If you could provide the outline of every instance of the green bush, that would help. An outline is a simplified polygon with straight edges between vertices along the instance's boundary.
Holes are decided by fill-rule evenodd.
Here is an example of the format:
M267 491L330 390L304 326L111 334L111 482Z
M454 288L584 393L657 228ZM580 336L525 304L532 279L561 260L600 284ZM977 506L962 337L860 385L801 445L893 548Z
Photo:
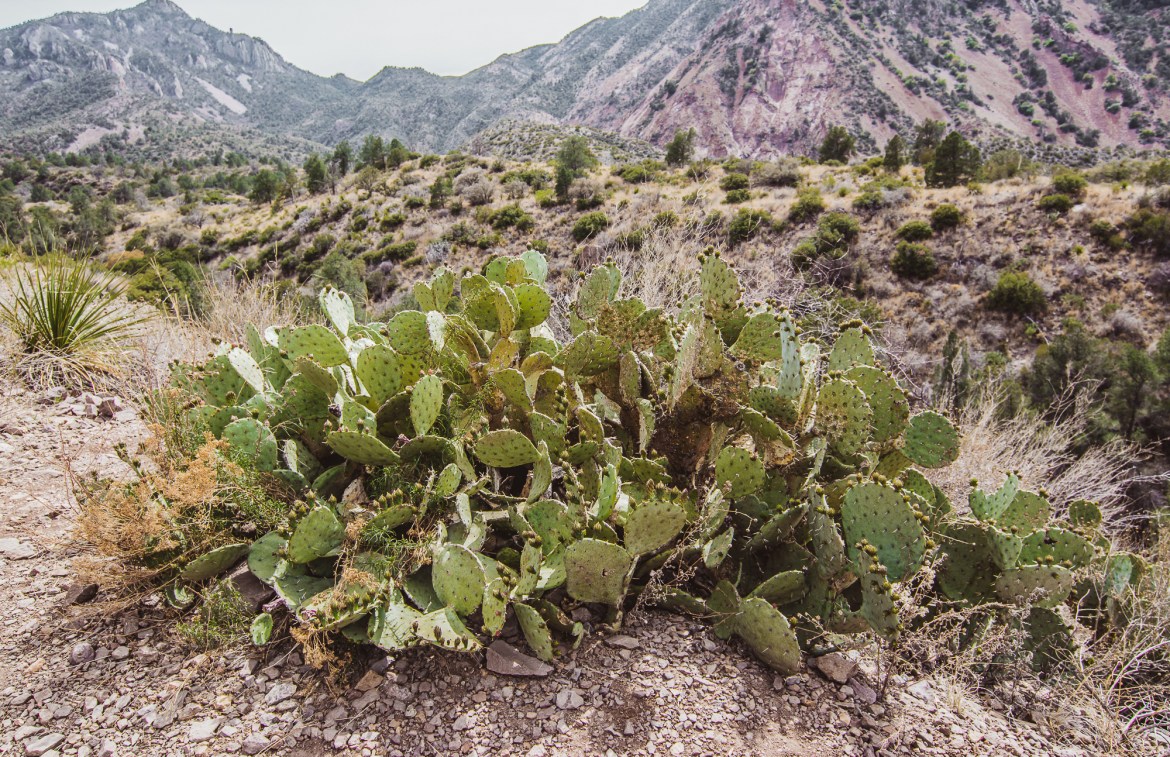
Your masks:
M772 225L774 221L770 214L764 211L744 208L738 211L728 225L728 233L729 245L733 247L752 238Z
M1000 311L1025 315L1039 315L1047 311L1047 299L1041 287L1026 273L1022 272L1007 271L1001 274L995 286L987 295L987 303L989 307Z
M1051 189L1053 194L1064 194L1076 199L1082 199L1087 191L1088 181L1083 173L1067 171L1054 175L1051 182Z
M962 224L965 220L963 212L955 205L948 203L944 203L935 208L931 213L930 222L930 226L934 231L939 232L955 228Z
M1142 208L1129 218L1126 223L1129 233L1129 238L1135 246L1149 250L1159 257L1170 257L1170 211L1164 211Z
M572 231L572 236L577 242L581 242L594 236L603 230L609 227L610 222L607 216L602 212L591 212L580 217L574 225Z
M1068 213L1075 204L1074 199L1067 195L1063 194L1053 194L1042 197L1037 204L1038 208L1048 213L1058 214L1062 215Z
M556 193L550 189L540 189L535 191L534 195L537 206L543 209L548 209L557 206L559 203Z
M535 226L535 221L533 217L522 209L518 204L511 204L500 208L490 214L490 224L494 229L501 230L513 227L522 232L532 230Z
M732 172L725 175L720 182L720 187L723 191L728 192L739 190L744 190L750 188L750 180L749 176L743 173Z
M379 229L384 232L391 231L403 225L407 219L405 215L399 212L386 214L379 222Z
M890 260L890 267L893 273L901 277L920 280L929 278L938 272L938 266L932 252L927 245L906 241L899 241L896 250Z
M920 242L929 239L933 236L933 230L931 224L918 220L914 220L904 224L895 232L898 238L907 242Z
M817 218L825 209L825 204L820 192L815 188L809 188L799 192L796 200L790 209L788 219L794 223L802 223Z
M416 241L406 241L386 244L379 248L365 253L361 257L370 264L377 264L386 261L400 262L410 257L416 252L418 245Z
M734 189L727 192L724 201L725 204L740 204L749 201L751 198L751 194L750 190L744 189Z

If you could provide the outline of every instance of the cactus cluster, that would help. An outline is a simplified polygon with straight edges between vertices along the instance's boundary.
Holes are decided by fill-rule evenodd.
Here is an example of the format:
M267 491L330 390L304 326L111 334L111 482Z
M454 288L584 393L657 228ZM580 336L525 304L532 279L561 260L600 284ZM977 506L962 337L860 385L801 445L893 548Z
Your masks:
M846 322L831 345L804 338L790 313L767 302L745 303L737 274L713 250L701 257L698 294L671 313L622 297L621 274L609 263L584 276L567 318L571 337L562 344L545 324L552 308L545 259L533 250L517 257L498 257L460 280L444 268L413 290L420 309L400 312L385 323L359 321L347 296L330 290L320 296L330 326L250 329L246 345L223 345L203 366L178 368L175 379L200 399L195 411L240 459L284 482L295 500L283 527L247 545L227 545L187 565L182 580L208 580L245 553L252 573L275 589L296 622L392 650L424 644L471 652L502 630L510 610L535 656L550 661L561 643L577 644L585 629L568 615L581 602L603 608L614 626L634 596L710 620L721 637L737 637L778 671L798 668L801 649L836 634L898 635L907 601L897 590L931 564L928 604L1018 603L1032 607L1028 626L1049 635L1065 626L1054 608L1067 600L1084 567L1101 552L1089 503L1080 503L1058 524L1044 495L1022 490L1013 475L995 492L972 489L969 515L959 515L923 472L950 464L959 452L959 430L936 412L914 413L897 380L878 364L867 326ZM1123 584L1137 568L1119 563L1111 573Z

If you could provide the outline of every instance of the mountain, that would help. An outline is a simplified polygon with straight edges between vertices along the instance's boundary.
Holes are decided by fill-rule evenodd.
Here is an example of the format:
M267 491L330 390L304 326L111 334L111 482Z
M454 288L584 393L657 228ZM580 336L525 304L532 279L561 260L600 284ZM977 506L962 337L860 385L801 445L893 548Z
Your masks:
M367 82L317 76L289 64L259 38L219 30L191 17L169 0L148 0L135 8L104 14L67 13L0 31L0 131L7 146L47 145L57 149L83 149L102 139L132 141L182 128L186 133L251 134L299 149L374 133L399 137L418 149L449 151L502 124L525 122L581 125L663 145L677 129L696 128L704 154L757 156L811 150L831 123L846 124L869 149L926 118L943 119L989 142L1026 138L1059 147L1156 146L1170 144L1170 11L1161 0L699 0L656 0L619 18L593 20L560 41L505 56L461 77L441 77L419 69L385 68Z

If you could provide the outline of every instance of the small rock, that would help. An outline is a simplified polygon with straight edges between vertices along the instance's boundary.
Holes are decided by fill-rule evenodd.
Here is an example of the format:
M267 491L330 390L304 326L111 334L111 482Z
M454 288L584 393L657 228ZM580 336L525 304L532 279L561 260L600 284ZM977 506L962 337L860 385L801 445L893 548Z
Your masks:
M272 706L292 697L296 693L297 687L295 684L287 683L280 683L273 686L267 693L265 697L265 703Z
M556 704L559 709L566 710L570 710L577 709L584 704L584 698L574 689L564 689L556 696Z
M15 538L0 538L0 557L15 560L20 560L29 559L37 555L37 551L32 545L22 542Z
M100 415L104 417L111 418L117 413L125 409L121 399L117 397L108 397L101 400L98 404L97 408Z
M908 687L907 691L913 696L928 704L934 704L936 697L930 685L929 681L924 680L916 683Z
M116 661L121 661L127 659L131 653L127 646L122 645L114 649L111 654L112 659Z
M219 725L219 719L209 719L194 722L190 727L188 734L188 739L190 742L197 743L209 740L214 737Z
M79 642L72 647L69 658L71 664L78 665L92 661L96 655L95 649L91 643L87 642Z
M543 677L549 675L553 670L551 666L537 659L524 654L502 640L497 640L489 646L487 653L487 667L491 672L504 675L527 677Z
M813 657L809 659L809 666L814 668L820 672L827 678L839 684L846 684L856 669L857 663L846 658L842 653L833 652L819 657Z
M241 750L244 754L251 755L255 755L267 750L270 744L269 739L259 734L251 734L241 743Z
M54 749L65 740L65 736L60 733L51 733L24 744L26 757L40 757Z
M611 646L629 650L636 649L641 646L640 642L636 639L627 635L615 635L606 639L606 643Z
M117 752L118 754L116 743L109 739L104 739L101 743L95 757L117 757Z
M867 705L874 705L878 699L878 695L876 691L858 676L854 676L850 681L850 687L852 688L855 699Z
M67 590L65 600L66 605L84 604L89 602L96 598L99 588L95 582L88 584L79 584L71 586Z
M375 689L382 684L384 680L383 676L369 669L355 686L356 690L364 693Z
M275 593L273 589L258 579L248 568L246 563L242 563L228 578L239 593L243 601L247 603L253 613L259 612L260 608L272 598Z

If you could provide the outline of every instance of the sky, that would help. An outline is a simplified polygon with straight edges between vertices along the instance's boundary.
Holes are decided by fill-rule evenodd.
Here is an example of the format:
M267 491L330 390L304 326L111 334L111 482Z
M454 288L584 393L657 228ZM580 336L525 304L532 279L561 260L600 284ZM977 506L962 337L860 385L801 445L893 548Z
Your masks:
M569 32L600 16L618 16L645 4L646 0L377 0L175 0L189 14L219 28L260 37L292 64L323 76L341 73L364 82L384 66L421 67L438 74L458 75L488 63L500 55L535 45L559 41ZM0 0L0 29L65 11L104 12L137 4L134 0Z

